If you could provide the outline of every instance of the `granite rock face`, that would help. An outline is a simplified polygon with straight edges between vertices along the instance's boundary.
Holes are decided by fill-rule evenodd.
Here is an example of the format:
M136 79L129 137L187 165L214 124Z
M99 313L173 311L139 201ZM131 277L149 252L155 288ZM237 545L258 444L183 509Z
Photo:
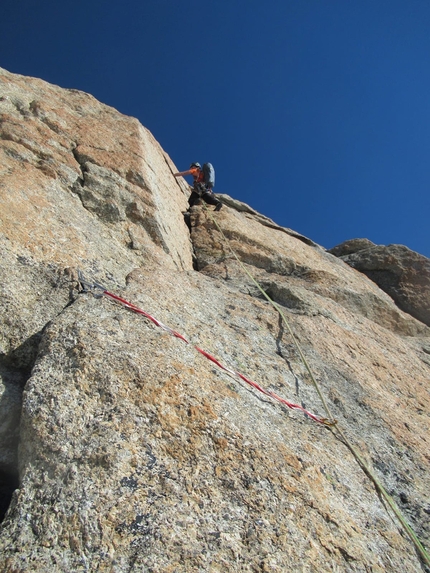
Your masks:
M187 226L181 213L187 209L188 186L171 175L177 170L152 136L138 123L82 93L0 71L0 166L1 329L0 350L0 476L8 505L8 491L15 490L0 529L0 573L85 572L282 572L286 571L419 572L426 570L415 549L349 450L329 428L284 407L223 370L195 349L202 348L230 369L323 417L324 409L288 331L244 269L249 272L284 311L340 426L387 488L424 544L429 544L429 428L430 328L400 308L371 280L296 231L286 229L229 196L221 196L225 206L217 214L200 205L192 207ZM189 344L110 300L78 289L78 269L186 337Z
M356 239L345 242L329 251L334 254L352 267L365 274L383 290L391 296L400 309L408 313L430 327L430 260L422 255L413 251L402 245L376 245L365 239Z

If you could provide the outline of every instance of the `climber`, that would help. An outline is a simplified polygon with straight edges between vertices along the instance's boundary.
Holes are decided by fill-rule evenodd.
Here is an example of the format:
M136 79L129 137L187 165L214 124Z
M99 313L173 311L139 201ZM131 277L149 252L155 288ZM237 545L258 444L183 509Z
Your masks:
M202 166L198 163L192 163L188 171L180 172L173 175L176 177L190 175L192 175L194 180L193 190L188 201L190 207L196 204L201 197L207 204L215 205L215 211L219 211L222 207L221 201L214 196L213 189L215 182L215 172L213 167L210 163L206 163Z

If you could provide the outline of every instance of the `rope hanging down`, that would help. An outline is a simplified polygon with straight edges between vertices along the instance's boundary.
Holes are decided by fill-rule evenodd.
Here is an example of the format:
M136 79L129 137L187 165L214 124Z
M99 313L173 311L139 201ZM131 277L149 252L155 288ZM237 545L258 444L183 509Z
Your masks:
M166 325L135 305L113 293L109 292L106 288L97 283L91 283L86 280L79 270L79 281L82 286L84 292L91 292L94 294L98 293L103 296L113 301L138 314L142 315L158 327L186 343L190 344L186 337ZM209 353L195 345L194 349L227 373L233 376L238 377L252 387L261 393L281 403L290 409L300 411L316 422L326 425L330 425L330 422L324 418L319 417L302 407L301 405L290 402L271 391L265 389L239 372L233 370L227 367Z
M406 520L393 498L388 493L378 478L373 471L366 463L361 455L356 448L350 441L334 419L324 397L320 387L298 342L289 323L286 318L282 310L267 294L258 282L248 270L239 258L231 246L227 238L219 225L208 209L203 204L203 207L220 233L232 254L243 270L278 313L286 326L291 337L297 349L301 359L308 372L321 400L330 422L325 421L326 425L332 426L330 429L350 450L363 470L373 482L376 488L388 504L414 545L426 565L430 567L430 555L420 541L415 533Z

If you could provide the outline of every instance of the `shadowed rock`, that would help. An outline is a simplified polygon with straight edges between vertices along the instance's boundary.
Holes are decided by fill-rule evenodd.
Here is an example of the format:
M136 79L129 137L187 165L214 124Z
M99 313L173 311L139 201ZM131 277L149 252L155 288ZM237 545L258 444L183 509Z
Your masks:
M430 259L413 251L402 245L375 245L365 239L355 239L341 244L329 251L357 270L363 273L367 276L392 297L398 307L430 327Z

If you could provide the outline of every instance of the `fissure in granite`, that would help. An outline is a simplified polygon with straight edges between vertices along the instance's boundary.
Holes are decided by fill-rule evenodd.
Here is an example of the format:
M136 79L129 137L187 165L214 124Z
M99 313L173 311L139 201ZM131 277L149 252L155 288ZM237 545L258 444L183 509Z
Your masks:
M42 332L38 332L25 341L8 355L0 355L0 376L4 389L0 402L0 411L3 415L2 426L2 458L0 466L0 522L3 520L8 508L14 491L19 485L18 451L20 420L22 401L22 393L26 383L29 378L36 359L37 351Z
M38 357L39 347L44 331L52 321L63 313L76 299L77 292L74 284L68 285L64 282L60 285L56 280L56 288L67 288L69 295L69 302L60 310L56 316L52 316L42 329L25 339L22 343L7 354L0 355L0 378L5 388L0 399L0 411L3 415L3 420L2 439L3 458L0 463L0 524L3 520L10 505L13 493L19 486L19 463L18 452L20 437L20 423L22 404L22 395L27 383L31 376Z

